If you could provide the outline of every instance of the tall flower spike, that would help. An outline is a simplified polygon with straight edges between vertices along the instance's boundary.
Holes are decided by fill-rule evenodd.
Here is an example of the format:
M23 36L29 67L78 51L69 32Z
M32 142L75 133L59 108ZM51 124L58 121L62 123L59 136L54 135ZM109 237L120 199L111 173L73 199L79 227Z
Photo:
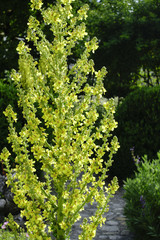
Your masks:
M69 238L73 224L81 218L81 212L86 204L96 202L97 209L92 217L83 220L82 229L79 239L86 239L90 240L95 237L97 227L105 222L103 215L108 209L108 205L110 198L118 188L118 182L116 177L109 185L105 186L106 174L112 163L112 157L119 147L117 137L111 137L111 133L117 124L114 118L115 107L112 100L108 100L104 105L104 113L101 119L97 109L101 103L101 99L105 91L103 84L103 79L106 73L105 67L95 72L93 60L90 60L90 56L98 47L96 38L87 41L84 45L80 58L76 60L72 68L68 68L68 62L75 46L87 36L86 27L83 21L87 15L88 5L81 7L76 14L72 9L71 0L58 0L54 6L43 9L41 0L31 0L31 8L37 10L42 16L41 21L32 16L28 20L27 41L33 41L34 48L37 52L36 58L31 55L32 51L25 42L20 42L17 49L19 56L19 72L12 71L12 79L16 84L19 98L18 103L22 110L24 120L22 129L17 133L14 125L18 118L10 105L4 113L8 119L9 127L9 134L8 138L15 156L15 168L10 170L9 159L10 152L5 148L0 156L6 167L8 182L12 187L14 195L14 201L21 210L21 217L25 216L27 232L31 240L51 239L51 234L58 240L65 240ZM51 41L45 34L44 27L50 27L50 31L53 35ZM87 82L92 73L94 73L94 83L91 87ZM108 161L104 162L104 153L108 151Z

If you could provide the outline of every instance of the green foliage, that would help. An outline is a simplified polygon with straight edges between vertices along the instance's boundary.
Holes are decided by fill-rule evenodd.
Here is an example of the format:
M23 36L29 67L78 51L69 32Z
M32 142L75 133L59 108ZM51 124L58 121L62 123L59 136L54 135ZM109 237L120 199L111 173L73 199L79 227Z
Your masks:
M160 30L159 26L160 22L160 0L143 0L139 1L129 0L103 0L99 1L93 0L75 0L74 5L74 12L85 3L89 4L90 8L86 22L87 28L90 38L96 36L99 41L99 48L95 55L92 56L95 62L96 69L106 66L108 73L105 78L104 85L108 92L106 94L107 97L120 96L125 96L139 83L143 82L148 86L159 85L160 69L160 38L159 40ZM3 1L0 2L0 55L0 76L4 77L5 70L11 70L13 67L18 70L17 57L16 47L20 39L25 39L26 33L27 20L30 13L29 6L29 0L24 1L18 0L7 0L7 3ZM69 57L70 61L74 62L80 54L83 47L84 40L79 40L80 45L72 51L73 55ZM44 30L48 39L53 40L48 27ZM55 2L54 0L45 0L45 6L49 6ZM40 16L35 9L34 14L39 20ZM29 43L32 47L33 52L33 45ZM43 23L43 28L46 28Z
M137 171L134 179L127 179L124 186L125 191L124 196L126 203L124 210L124 213L127 219L127 223L129 228L135 235L137 240L141 239L142 240L160 239L160 152L156 155L158 156L156 160L149 161L146 156L142 158L144 159L137 165Z
M30 11L29 0L22 1L20 0L7 0L6 2L2 1L0 1L0 51L0 77L3 78L5 77L5 71L7 70L11 71L12 68L18 69L18 55L16 49L17 46L20 40L25 39L26 33L27 23L30 13ZM50 4L48 3L53 3L53 0L45 0L45 5Z
M27 20L29 15L29 11L28 0L24 1L21 1L21 2L17 0L13 1L11 0L7 0L7 2L0 1L0 33L1 31L0 38L0 76L4 78L4 71L7 70L11 70L13 67L16 68L18 67L18 55L16 51L16 47L19 41L19 39L24 38L24 33L26 26Z
M15 222L13 217L12 214L9 213L8 217L6 218L5 219L5 220L1 226L0 233L0 239L7 240L15 239L16 240L25 240L29 238L27 237L29 237L27 233L25 233L23 228L21 227ZM12 232L11 230L12 228Z
M114 118L115 106L112 100L102 103L105 110L99 125L95 128L96 123L99 116L97 109L105 92L103 85L103 79L106 73L105 67L95 72L93 60L90 60L90 56L98 47L96 38L86 41L80 57L72 67L68 69L68 59L72 54L72 48L87 36L85 25L83 21L87 16L88 5L84 5L74 14L72 7L72 0L58 0L54 6L42 8L42 0L31 0L31 8L38 11L41 16L40 20L33 16L29 17L26 41L32 42L39 55L38 59L32 56L30 47L22 41L18 45L17 50L19 54L19 72L13 71L11 77L16 85L18 96L18 104L22 109L23 116L25 120L24 125L18 133L14 123L18 121L16 113L10 104L4 112L9 124L9 133L8 140L15 155L15 167L11 168L9 162L10 152L5 147L0 156L1 160L5 163L8 179L7 183L12 186L15 202L21 210L21 216L25 216L27 232L30 238L35 240L50 239L52 233L57 240L68 239L73 224L81 218L80 213L84 208L85 204L96 202L97 208L94 215L88 219L83 219L82 230L78 240L86 239L91 240L96 234L97 227L105 222L103 215L108 209L108 202L118 188L117 178L116 177L105 187L106 174L112 164L112 157L119 147L117 137L112 135L113 130L118 126ZM44 173L43 182L36 176L36 163L41 163L41 169ZM48 40L41 26L41 21L45 26L49 26L53 41ZM94 76L94 83L91 87L87 82L89 74ZM103 165L103 155L108 151L108 161ZM97 144L97 140L102 140L102 145Z
M135 36L136 42L136 48L137 58L139 58L139 69L137 77L143 80L147 86L154 86L155 84L159 85L160 67L160 53L159 49L160 39L156 37L158 37L160 33L159 25L160 23L160 1L158 0L150 0L152 1L145 0L144 0L136 2L135 0L132 4L131 2L132 6L133 12L131 16L131 22Z
M104 84L107 91L106 95L107 97L118 96L126 96L129 91L129 87L133 85L131 76L131 72L137 67L137 61L135 61L136 51L135 47L135 43L132 38L131 42L131 26L129 25L130 7L126 1L122 0L120 1L114 0L112 1L104 0L98 2L96 7L90 11L89 17L87 23L87 25L90 36L95 35L100 40L99 48L93 57L95 61L96 67L98 68L104 65L106 66L108 73L105 79Z
M103 0L98 2L96 7L91 10L87 21L87 25L90 36L97 36L100 42L99 48L93 58L95 61L96 67L106 66L108 73L105 79L105 87L107 90L107 97L114 96L125 96L137 85L137 81L142 80L149 86L153 86L153 78L155 83L159 85L160 68L159 70L160 62L160 56L159 52L160 41L158 36L160 32L159 28L160 18L159 11L160 13L160 1L151 0L149 1L143 0L139 1L125 0L115 0L111 1Z
M15 237L13 233L9 231L5 230L0 230L0 240L11 240L15 239ZM17 240L29 240L29 237L28 239L24 233L23 235L19 235Z
M123 99L122 103L118 105L116 112L115 117L118 123L118 127L115 131L120 143L120 148L114 158L115 160L111 169L111 173L116 175L120 179L122 180L132 175L134 169L135 171L135 166L131 156L130 148L134 147L136 155L144 156L142 155L147 154L149 158L155 158L155 157L160 145L160 140L159 136L160 128L160 87L144 87L137 90L131 93L124 99Z
M4 223L1 225L0 234L0 239L9 240L13 239L17 240L21 239L19 240L26 240L28 238L28 234L26 233L24 233L24 229L23 229L15 222L13 217L12 214L9 213L8 218L6 218ZM10 220L10 224L9 223ZM10 225L10 227L8 226ZM12 228L12 232L11 230Z

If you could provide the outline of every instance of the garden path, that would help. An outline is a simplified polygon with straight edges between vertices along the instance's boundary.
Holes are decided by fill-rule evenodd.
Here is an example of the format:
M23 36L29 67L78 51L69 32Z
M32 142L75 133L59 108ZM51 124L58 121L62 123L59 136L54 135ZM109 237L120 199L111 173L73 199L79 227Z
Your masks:
M107 218L106 224L101 227L102 228L98 227L97 231L96 236L93 240L132 240L134 239L132 234L131 234L127 228L125 220L125 215L124 217L123 210L125 205L125 201L123 198L124 189L121 187L110 201L109 206L109 212L105 214L106 220ZM81 231L80 224L82 220L77 222L74 224L71 235L71 240L78 240L78 235L79 235ZM84 211L81 213L82 219L85 217L92 216L95 210L95 204L91 205L87 204Z

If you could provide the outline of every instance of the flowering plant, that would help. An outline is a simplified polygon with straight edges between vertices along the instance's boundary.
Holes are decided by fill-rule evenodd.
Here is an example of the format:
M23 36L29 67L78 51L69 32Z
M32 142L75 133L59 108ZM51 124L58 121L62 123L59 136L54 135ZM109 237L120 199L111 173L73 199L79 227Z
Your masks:
M86 203L97 201L97 209L94 216L83 220L82 229L79 239L92 239L96 234L96 227L106 222L102 214L108 210L109 200L118 188L116 176L105 188L105 181L108 169L112 163L112 156L118 150L119 145L116 137L111 138L111 133L117 125L114 119L115 106L112 99L103 104L106 114L102 117L99 127L94 127L98 117L97 107L105 90L103 86L103 79L106 73L105 67L95 72L93 61L89 59L91 53L97 49L97 39L87 40L84 51L72 67L68 69L68 58L72 53L72 48L87 35L85 25L82 20L86 18L88 6L86 5L79 9L75 16L72 12L72 0L58 0L53 7L42 8L42 0L31 0L31 8L40 11L43 21L43 26L49 25L53 36L53 42L48 41L43 31L39 20L32 16L28 20L27 40L33 42L36 49L39 54L39 58L35 60L31 54L31 50L28 45L21 41L17 48L19 55L19 72L12 71L12 79L16 83L19 99L18 104L23 108L24 126L18 134L13 123L17 121L17 115L9 105L4 113L9 123L9 134L8 139L16 156L14 169L10 169L9 158L10 152L5 148L1 154L1 160L5 163L8 180L8 184L12 186L12 190L14 194L14 200L21 210L21 216L25 216L27 232L31 239L51 239L51 234L58 240L69 239L72 225L80 218L80 214ZM44 173L44 182L37 177L35 163L41 163L41 169ZM87 77L93 73L95 80L93 86L87 85ZM103 164L103 155L108 151L108 162ZM96 144L98 139L104 142L100 145ZM37 116L40 110L41 116Z
M15 222L13 217L12 214L9 214L7 218L6 218L4 222L1 226L0 235L0 239L8 240L11 239L15 238L13 239L17 240L25 240L30 236L26 233L24 233L24 229L20 228L20 226ZM12 228L12 232L10 231Z
M8 226L8 221L6 221L6 223L5 221L1 227L2 229L6 229L7 224Z

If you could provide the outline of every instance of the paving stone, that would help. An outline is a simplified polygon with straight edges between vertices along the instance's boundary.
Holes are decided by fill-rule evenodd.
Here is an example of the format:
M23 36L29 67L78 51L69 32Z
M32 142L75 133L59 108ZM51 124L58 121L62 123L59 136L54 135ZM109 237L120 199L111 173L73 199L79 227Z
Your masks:
M121 236L113 235L115 236L111 236L110 235L109 240L121 240Z
M125 221L127 219L125 217L121 216L120 216L116 218L116 220L121 221Z
M103 231L110 232L119 232L120 230L118 226L113 226L115 225L111 226L103 225L102 228Z
M121 233L121 235L129 235L130 231L129 233L129 230L122 230Z
M102 240L110 240L108 236L104 235L99 235L99 238L97 239Z
M127 225L125 221L120 221L119 224L127 227Z
M125 207L125 202L123 198L123 194L124 190L121 188L110 201L109 206L109 212L108 212L103 216L106 217L106 223L102 227L98 227L97 231L96 236L93 240L133 240L133 236L129 231L127 228L126 222L125 221L126 219L123 213L124 205ZM82 224L83 217L88 217L93 215L96 209L96 204L92 205L88 204L85 206L85 210L81 213L82 219L75 224L72 229L72 232L70 240L77 240L79 235L81 231L81 229L79 226L81 222Z
M106 224L106 225L110 225L115 226L113 225L118 225L118 222L117 221L109 220L111 221L107 221Z
M6 204L6 200L4 199L0 199L0 209L3 209Z

